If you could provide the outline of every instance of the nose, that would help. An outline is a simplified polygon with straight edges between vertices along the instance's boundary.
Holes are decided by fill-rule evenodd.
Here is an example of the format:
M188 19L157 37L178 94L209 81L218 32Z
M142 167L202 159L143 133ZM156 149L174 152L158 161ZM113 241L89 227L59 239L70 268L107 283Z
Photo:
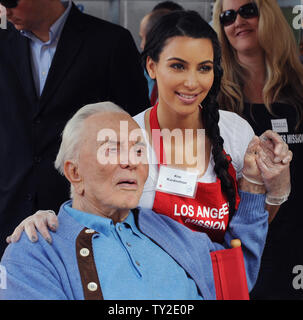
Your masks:
M186 75L186 79L184 81L184 86L190 90L195 90L197 88L198 84L198 80L197 76L196 71L189 71Z
M126 169L132 170L132 169L136 168L137 164L135 160L131 155L131 153L126 150L120 152L119 164L121 168Z
M246 23L246 19L241 17L239 13L238 13L236 17L236 19L234 23L235 26L240 26Z

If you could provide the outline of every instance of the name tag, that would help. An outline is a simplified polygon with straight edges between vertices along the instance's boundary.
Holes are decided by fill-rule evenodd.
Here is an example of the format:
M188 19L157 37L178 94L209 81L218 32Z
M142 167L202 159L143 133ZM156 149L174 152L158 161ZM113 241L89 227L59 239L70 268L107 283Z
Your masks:
M195 197L196 189L197 185L198 173L196 172L192 172L173 168L165 166L160 166L159 175L156 190L167 193L169 193L186 197L193 198Z
M271 120L272 126L272 130L275 132L280 133L285 132L283 133L288 132L288 128L287 119L273 119Z

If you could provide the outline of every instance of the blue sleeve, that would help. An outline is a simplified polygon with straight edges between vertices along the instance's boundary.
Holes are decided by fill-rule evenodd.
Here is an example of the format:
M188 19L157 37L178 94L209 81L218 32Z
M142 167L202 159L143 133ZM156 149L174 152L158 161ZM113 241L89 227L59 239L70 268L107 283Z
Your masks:
M230 241L233 239L240 239L242 244L242 249L245 262L247 282L249 291L252 289L256 282L259 270L266 239L268 228L268 213L265 209L265 195L261 194L253 194L240 191L240 196L241 200L238 208L230 222L224 238L225 243L225 247L230 247Z
M67 298L61 285L60 280L55 268L45 254L42 247L39 243L31 243L24 234L19 242L9 245L4 254L1 261L2 283L3 284L0 288L0 300L66 300Z

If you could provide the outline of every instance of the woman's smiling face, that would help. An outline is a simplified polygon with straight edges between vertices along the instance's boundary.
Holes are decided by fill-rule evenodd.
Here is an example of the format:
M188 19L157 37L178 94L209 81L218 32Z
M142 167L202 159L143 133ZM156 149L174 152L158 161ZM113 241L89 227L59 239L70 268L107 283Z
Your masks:
M239 53L250 52L260 48L258 37L258 31L259 17L254 17L247 19L243 18L238 14L234 23L223 28L227 38L232 47ZM253 2L249 0L223 0L222 12L232 9L236 11L242 6L251 2Z
M156 79L158 87L159 105L165 108L169 108L173 110L177 113L186 115L195 112L201 103L207 95L213 84L214 78L213 64L214 58L213 48L211 40L200 38L197 39L185 36L178 36L168 39L161 53L160 53L158 62L153 61L149 56L147 59L147 69L151 78Z

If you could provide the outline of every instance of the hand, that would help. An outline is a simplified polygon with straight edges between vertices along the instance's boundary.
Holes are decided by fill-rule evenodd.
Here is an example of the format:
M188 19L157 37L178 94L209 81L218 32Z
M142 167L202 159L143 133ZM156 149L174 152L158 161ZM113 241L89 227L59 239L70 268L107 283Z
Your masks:
M55 232L58 226L58 220L56 215L54 211L50 210L38 210L35 214L30 216L25 219L16 227L14 231L11 235L7 237L6 242L11 243L18 242L23 231L25 231L28 237L32 242L36 242L38 239L36 228L45 239L51 244L52 239L48 231L48 227L51 231Z
M256 135L249 144L244 157L244 165L242 170L243 178L239 180L239 188L243 191L256 194L263 194L266 192L262 178L261 173L256 160L261 149L260 142L261 144L260 140Z
M291 189L290 176L290 170L289 166L292 159L292 152L288 148L288 146L278 134L270 130L268 130L260 136L261 146L261 150L259 151L259 155L256 159L265 187L267 191L267 196L275 198L281 198L289 195Z
M266 130L260 137L261 144L262 148L274 157L272 162L277 163L282 162L282 164L288 164L291 162L293 155L291 151L289 150L288 146L283 140L280 135L276 133L271 130Z
M261 142L259 138L260 137L255 136L251 141L248 146L244 157L244 165L242 171L243 176L246 180L256 184L259 185L263 185L263 181L259 167L258 167L256 159L257 159L258 155L261 150L261 145L260 147Z

